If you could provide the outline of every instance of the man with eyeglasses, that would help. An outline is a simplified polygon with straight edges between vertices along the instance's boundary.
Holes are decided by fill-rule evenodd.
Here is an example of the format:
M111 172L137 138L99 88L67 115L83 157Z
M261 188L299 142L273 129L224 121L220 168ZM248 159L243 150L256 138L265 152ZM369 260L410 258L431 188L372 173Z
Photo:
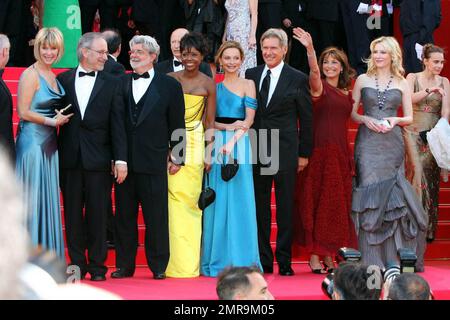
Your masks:
M153 66L158 56L160 48L155 39L149 36L137 35L130 40L130 63L134 72L122 77L122 87L124 91L124 100L127 107L125 116L128 144L129 174L123 184L116 183L116 214L115 218L116 262L118 269L110 275L113 279L132 277L135 271L138 242L138 233L137 220L139 204L141 205L146 228L145 235L145 251L148 265L155 280L164 280L169 258L168 184L168 171L174 174L181 168L186 143L185 120L184 122L185 106L181 85L174 79L155 70Z
M58 79L66 91L65 104L72 104L74 116L69 126L59 129L58 145L60 160L60 181L63 197L67 245L71 264L76 265L80 268L82 278L89 271L92 281L104 281L107 270L105 263L107 256L106 232L108 201L111 201L111 169L117 184L122 183L127 175L127 146L124 119L124 106L119 81L114 77L102 71L108 54L107 44L100 33L91 32L83 35L79 41L77 51L80 66L59 75ZM87 249L88 259L84 256Z

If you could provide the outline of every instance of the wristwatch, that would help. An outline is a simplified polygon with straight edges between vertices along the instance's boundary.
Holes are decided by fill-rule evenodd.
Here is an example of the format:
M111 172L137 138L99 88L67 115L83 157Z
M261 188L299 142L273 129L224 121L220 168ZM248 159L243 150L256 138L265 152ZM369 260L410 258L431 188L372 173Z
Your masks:
M425 91L427 94L430 94L430 89L428 88L426 88Z

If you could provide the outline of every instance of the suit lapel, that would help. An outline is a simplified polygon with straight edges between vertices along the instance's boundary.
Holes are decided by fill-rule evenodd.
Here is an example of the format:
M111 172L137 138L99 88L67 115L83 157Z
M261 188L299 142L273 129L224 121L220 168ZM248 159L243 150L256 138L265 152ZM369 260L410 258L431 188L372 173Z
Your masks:
M10 106L12 112L13 103L11 94L9 89L4 81L0 77L0 86L4 88L1 90L4 90L6 95L9 102L9 106Z
M95 98L98 93L99 93L103 86L105 81L103 78L103 76L102 72L98 72L98 74L92 91L87 105L85 113L89 110L89 107L92 102Z
M281 73L274 91L269 103L267 107L268 110L281 101L285 94L287 89L288 88L291 81L287 67L286 63L282 69Z
M75 105L76 109L80 115L81 118L81 113L77 98L75 87L75 83L76 73L77 68L75 68L71 70L68 78L70 79L70 82L67 89L68 89L67 95L70 97L73 97L73 102Z
M159 79L159 73L155 72L154 78L152 80L149 87L146 92L146 93L143 98L145 101L137 122L136 126L138 126L148 115L153 108L154 108L160 97L157 87L157 83Z

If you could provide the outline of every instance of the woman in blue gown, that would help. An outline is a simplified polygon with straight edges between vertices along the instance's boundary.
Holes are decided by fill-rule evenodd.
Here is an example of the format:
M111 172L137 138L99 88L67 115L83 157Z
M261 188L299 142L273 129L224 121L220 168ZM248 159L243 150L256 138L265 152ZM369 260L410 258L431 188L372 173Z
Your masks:
M201 273L206 276L217 276L226 266L246 266L255 265L261 268L260 264L257 235L256 213L252 172L252 164L250 140L247 130L252 125L257 106L255 86L253 82L239 77L239 69L244 58L244 53L239 43L232 41L227 41L220 47L216 58L223 68L224 72L224 81L217 85L215 136L212 167L209 176L210 187L216 191L216 200L204 210L203 218L203 236L201 258ZM236 175L226 183L221 176L221 163L230 156L238 160L239 168Z
M52 65L63 55L63 36L57 28L43 28L38 33L35 40L34 55L37 61L23 72L19 82L17 110L20 118L16 146L16 174L22 186L27 215L27 228L33 246L47 250L54 251L60 258L64 260L64 247L60 208L59 171L56 128L68 122L71 115L64 115L55 109L61 109L61 100L65 93L62 87L51 70Z

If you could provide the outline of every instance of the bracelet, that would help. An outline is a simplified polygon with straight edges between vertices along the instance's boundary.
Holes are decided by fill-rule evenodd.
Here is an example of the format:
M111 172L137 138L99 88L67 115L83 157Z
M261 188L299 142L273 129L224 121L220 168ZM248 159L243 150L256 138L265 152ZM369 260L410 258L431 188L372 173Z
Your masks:
M44 118L44 125L49 126L56 127L57 125L57 120L53 118L45 117Z
M307 57L315 57L316 56L316 52L314 50L312 54L308 54L308 51L307 53Z

